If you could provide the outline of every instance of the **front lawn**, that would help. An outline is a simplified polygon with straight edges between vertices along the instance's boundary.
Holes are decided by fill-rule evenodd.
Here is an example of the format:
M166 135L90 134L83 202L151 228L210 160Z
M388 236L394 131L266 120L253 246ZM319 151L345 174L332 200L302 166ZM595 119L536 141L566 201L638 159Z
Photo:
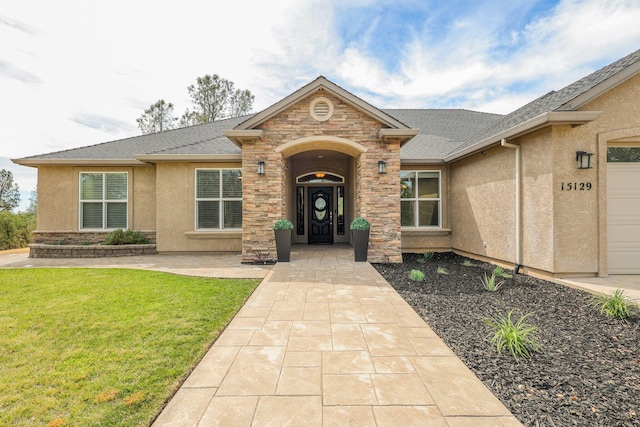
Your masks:
M215 279L187 277L157 272L121 269L0 269L0 397L0 425L28 426L35 425L92 425L145 426L151 421L256 287L259 280Z

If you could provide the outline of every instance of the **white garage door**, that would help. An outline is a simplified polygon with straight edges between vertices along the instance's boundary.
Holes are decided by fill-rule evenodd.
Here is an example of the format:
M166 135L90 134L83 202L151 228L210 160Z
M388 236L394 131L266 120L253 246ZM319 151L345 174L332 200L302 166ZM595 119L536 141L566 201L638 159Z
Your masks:
M640 274L640 147L608 147L607 178L607 191L608 203L607 207L608 237L608 274Z

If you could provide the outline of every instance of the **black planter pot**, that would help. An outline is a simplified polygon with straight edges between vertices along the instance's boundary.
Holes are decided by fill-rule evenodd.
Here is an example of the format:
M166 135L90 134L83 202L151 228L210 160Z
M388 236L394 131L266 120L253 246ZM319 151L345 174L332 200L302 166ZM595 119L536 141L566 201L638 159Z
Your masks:
M369 234L369 230L352 230L353 242L355 257L355 262L366 262L368 253Z
M276 244L277 256L277 262L290 262L291 242L291 229L283 229L281 230L274 230Z

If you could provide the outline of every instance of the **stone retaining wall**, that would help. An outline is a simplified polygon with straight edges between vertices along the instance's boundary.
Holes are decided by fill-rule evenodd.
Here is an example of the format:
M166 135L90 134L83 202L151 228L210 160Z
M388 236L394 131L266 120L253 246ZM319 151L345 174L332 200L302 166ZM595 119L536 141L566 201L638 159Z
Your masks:
M30 258L89 258L110 257L143 255L157 255L156 244L120 245L56 245L35 243L30 245Z

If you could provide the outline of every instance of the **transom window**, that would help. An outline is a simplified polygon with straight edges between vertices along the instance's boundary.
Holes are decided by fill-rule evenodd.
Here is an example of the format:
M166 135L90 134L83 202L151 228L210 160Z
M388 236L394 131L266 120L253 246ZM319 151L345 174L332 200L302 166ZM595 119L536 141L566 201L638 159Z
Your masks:
M124 172L93 172L89 173L80 173L80 229L127 229L128 183L128 174Z
M196 230L225 229L242 229L242 185L240 169L196 169Z
M320 171L302 175L297 177L296 182L301 184L308 183L344 183L344 177L334 174L327 172Z
M401 193L401 226L406 227L441 227L441 202L440 171L401 171L400 175Z
M640 147L628 146L626 147L607 147L607 162L614 162L631 163L640 162Z

